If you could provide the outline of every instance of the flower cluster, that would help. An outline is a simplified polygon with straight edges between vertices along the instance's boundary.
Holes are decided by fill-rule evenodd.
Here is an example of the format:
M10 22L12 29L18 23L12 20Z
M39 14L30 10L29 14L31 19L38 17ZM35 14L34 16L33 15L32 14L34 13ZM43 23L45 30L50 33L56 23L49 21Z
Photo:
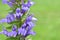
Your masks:
M12 0L10 0L8 1L8 0L3 0L3 3L7 4L10 6L12 5L12 7L14 7L12 4L14 4L17 3L17 6L19 6L19 7L16 8L15 10L15 13L12 12L9 13L9 15L8 14L6 18L1 20L1 22L6 22L9 23L16 20L16 19L20 19L24 15L24 13L28 12L28 11L30 8L34 3L28 0L28 2L25 3L24 4L22 3L21 8L19 8L20 6L18 5L18 2L16 2L16 0L14 0L12 1ZM15 5L16 6L16 5Z
M22 24L23 25L19 28L18 29L16 25L14 25L11 32L8 32L5 28L2 32L2 34L4 34L9 37L16 37L17 35L21 35L27 37L29 35L36 35L34 34L36 33L31 30L34 26L34 22L33 24L32 20L36 20L36 18L35 18L30 15L30 16L26 18L26 21Z
M34 31L32 31L32 29L34 26L37 19L32 14L27 14L28 11L30 10L30 7L35 3L30 0L29 0L25 2L24 0L3 0L3 2L4 4L8 4L12 9L11 12L9 12L9 14L7 16L7 17L1 20L0 20L0 23L4 23L5 22L9 24L13 22L14 25L12 25L12 31L10 32L5 29L3 29L3 31L0 34L3 34L9 37L15 37L19 35L25 37L29 36L29 35L35 35L35 32ZM23 16L26 14L27 14L24 20L23 20ZM16 24L14 24L14 22L17 22L19 26L19 27ZM22 20L23 20L23 21ZM34 21L34 22L33 22Z

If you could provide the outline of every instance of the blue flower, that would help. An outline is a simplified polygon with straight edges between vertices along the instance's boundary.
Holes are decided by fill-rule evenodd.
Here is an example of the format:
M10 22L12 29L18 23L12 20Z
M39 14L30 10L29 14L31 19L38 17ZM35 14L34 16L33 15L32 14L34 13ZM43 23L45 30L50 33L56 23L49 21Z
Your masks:
M24 3L22 6L22 14L24 11L24 13L28 11L29 9Z
M3 0L1 1L5 4L7 4L8 0Z
M9 35L7 35L8 33L8 32L5 28L3 31L3 34L7 36Z
M3 29L3 31L2 32L0 32L0 34L3 34L9 37L16 37L16 36L19 36L19 35L23 37L26 37L30 35L35 35L35 32L32 29L35 26L35 23L37 20L35 17L33 17L33 15L30 15L28 14L28 16L25 18L25 20L21 18L23 17L24 14L27 13L30 10L30 8L35 3L30 0L28 0L27 2L24 2L24 0L20 0L20 1L19 0L2 0L4 4L8 4L11 8L14 8L15 7L15 9L11 10L15 12L12 12L8 14L6 18L4 18L4 19L0 20L0 23L4 23L4 22L7 22L9 24L9 23L13 22L13 27L12 27L12 30L10 32L7 29ZM20 22L20 18L23 24L21 24L20 28L17 28L17 26L16 25L14 25L15 21L17 21ZM20 2L21 1L21 3L18 3L18 1ZM20 23L18 25L20 25ZM16 7L15 6L16 6ZM23 20L24 20L24 21ZM24 22L24 23L23 22Z
M34 3L35 2L29 1L26 3L26 5L29 9Z
M20 12L20 8L17 8L16 10L16 14L13 15L17 18L15 19L18 19L19 20L23 14Z
M33 16L31 15L29 15L26 19L26 21L24 23L21 27L21 28L18 29L18 34L20 34L26 37L26 36L31 35L35 35L35 32L31 31L34 26L34 23L32 21Z
M17 30L17 26L15 25L13 25L12 31L16 31Z
M2 19L1 21L0 19L0 23L8 22L7 21L7 19Z
M21 9L20 11L20 8L17 8L16 11L16 13L20 13Z
M12 14L10 14L8 15L7 16L5 19L0 20L0 23L4 23L5 22L9 23L15 21L15 16Z
M7 2L7 4L11 7L13 7L13 3L11 2Z
M0 33L3 34L9 37L16 37L17 35L17 31L16 33L17 27L14 25L11 32L9 32L5 29L2 29L4 30Z
M32 22L28 22L27 25L28 25L27 30L30 30L36 25Z
M14 3L15 5L15 0L3 0L1 1L5 4L7 4L11 7L13 7Z
M27 22L33 21L32 20L33 15L29 15L26 19L26 23Z
M19 28L18 30L18 34L20 34L24 36L25 36L27 31L23 28Z
M7 18L7 23L13 22L15 20L15 16L13 14L9 14L8 16L7 14L6 20Z
M28 31L26 35L24 36L26 37L30 35L34 35L37 34L33 31Z
M8 34L8 37L16 37L17 36L17 32L15 31L11 31L13 32L8 32L7 36Z

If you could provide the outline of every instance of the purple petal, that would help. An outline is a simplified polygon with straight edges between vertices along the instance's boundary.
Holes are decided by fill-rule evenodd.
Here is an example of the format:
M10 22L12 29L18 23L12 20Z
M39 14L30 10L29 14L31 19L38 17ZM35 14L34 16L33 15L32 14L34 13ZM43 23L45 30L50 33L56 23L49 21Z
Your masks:
M20 28L19 30L18 28L18 34L20 34L24 36L25 36L27 32L24 28Z
M26 24L25 22L22 26L22 28L26 28Z
M27 22L32 21L32 17L34 16L30 15L29 15L26 20Z
M22 11L23 9L26 13L27 10L29 10L29 8L24 6L22 6Z
M13 14L9 14L8 16L7 14L6 20L7 18L7 23L9 23L15 20L15 18Z
M9 36L7 37L11 37L12 35L10 31L7 35Z
M8 33L8 37L16 37L17 33L16 31L13 31Z
M7 30L3 30L3 34L7 36L8 32Z
M13 3L11 2L7 2L7 3L11 8L13 5Z
M28 1L28 3L26 3L27 7L30 8L34 3L35 2Z
M27 29L30 30L34 27L34 23L32 22L28 22L28 26Z
M13 38L14 37L18 36L17 35L17 32L14 32Z
M17 26L15 24L12 29L12 31L16 31L17 30Z
M33 35L37 34L36 33L32 31L31 31L29 32L28 33L28 34Z
M20 8L17 8L16 11L16 13L20 13Z
M27 32L25 29L22 29L21 35L25 36Z
M3 4L7 4L8 0L2 0Z
M19 13L16 13L15 15L17 19L20 19L23 14Z
M22 28L19 28L18 30L18 34L21 34L22 30Z
M1 23L7 22L7 19L2 19L0 22Z

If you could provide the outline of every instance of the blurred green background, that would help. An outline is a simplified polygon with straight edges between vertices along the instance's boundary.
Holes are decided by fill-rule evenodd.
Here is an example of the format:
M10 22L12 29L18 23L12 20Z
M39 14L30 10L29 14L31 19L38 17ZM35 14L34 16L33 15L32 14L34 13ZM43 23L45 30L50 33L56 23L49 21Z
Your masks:
M36 35L31 37L29 37L33 40L60 40L60 0L33 0L35 3L35 5L31 7L31 14L32 12L35 16L35 18L36 16L38 20L35 27L34 28L35 32L36 30ZM7 12L9 8L7 5L3 5L1 1L1 0L0 1L0 19L4 18L7 14ZM0 40L5 40L6 38L4 35L0 35ZM1 25L0 27L0 32L1 30ZM7 26L6 24L5 28Z

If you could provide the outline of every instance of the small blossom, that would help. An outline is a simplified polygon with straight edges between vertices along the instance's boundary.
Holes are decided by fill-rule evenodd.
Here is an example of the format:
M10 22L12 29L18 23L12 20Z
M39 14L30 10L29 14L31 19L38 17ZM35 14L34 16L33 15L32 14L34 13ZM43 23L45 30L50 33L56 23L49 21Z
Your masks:
M22 28L26 28L27 24L25 22L22 26Z
M23 28L22 27L21 35L25 36L27 31Z
M0 23L8 22L7 21L7 19L2 19L1 21L0 19Z
M22 9L21 13L23 13L23 14L29 10L30 9L26 6L25 5L25 4L22 5Z
M16 37L17 33L16 31L13 31L8 33L8 37Z
M17 8L16 11L16 13L20 13L20 8Z
M13 5L13 3L11 2L7 2L7 3L11 8Z
M30 30L34 27L34 23L33 22L29 22L27 23L28 25L27 29L28 27L28 30Z
M22 7L22 11L23 10L26 12L29 8L23 5Z
M16 31L17 30L17 26L15 25L13 25L12 31Z
M23 14L19 13L16 13L15 15L16 19L20 19Z
M3 0L1 1L5 4L7 4L8 0Z
M29 1L24 5L27 6L29 9L34 3L35 2Z
M8 32L5 28L3 31L3 32L4 35L8 36Z
M17 33L16 31L17 29L15 25L14 25L11 32L9 32L5 29L3 29L3 31L1 33L9 37L16 37Z
M33 35L37 34L33 31L29 31L31 32L28 32L28 34Z
M34 16L30 15L29 15L26 20L27 21L29 22L32 21L32 17Z
M9 23L15 20L15 16L13 14L9 14L6 18L7 19L7 23Z
M11 32L8 32L7 36L8 34L8 37L16 37L17 34L16 29L17 31L17 27L14 25Z
M13 15L18 19L20 19L23 14L20 12L20 8L17 8L16 10L16 14Z
M23 28L19 28L18 30L18 34L20 34L24 36L25 36L27 31Z

